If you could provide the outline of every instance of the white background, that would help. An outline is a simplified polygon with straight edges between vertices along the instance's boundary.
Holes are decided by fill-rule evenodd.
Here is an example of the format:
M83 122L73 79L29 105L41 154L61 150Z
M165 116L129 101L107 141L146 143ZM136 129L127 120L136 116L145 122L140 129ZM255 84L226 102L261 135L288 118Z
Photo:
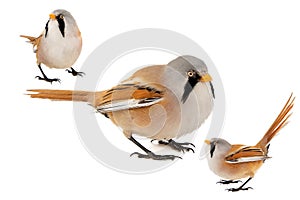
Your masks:
M1 1L1 74L0 78L1 96L0 111L1 115L0 148L0 199L128 199L200 199L206 197L212 198L241 199L284 197L297 195L299 175L299 119L298 98L290 124L271 143L270 154L273 158L268 160L249 184L255 190L230 193L223 191L226 187L215 184L219 179L208 168L206 161L197 159L204 137L200 130L195 142L198 147L195 154L187 153L184 158L166 169L152 174L140 175L123 174L110 169L97 162L84 148L76 132L71 103L55 102L31 99L23 95L28 88L47 88L72 89L76 80L62 70L44 68L49 77L58 77L62 79L62 84L55 83L49 84L33 78L40 73L35 64L35 58L31 48L19 35L26 34L37 36L41 33L51 11L58 8L68 9L76 19L83 35L83 47L82 52L74 67L78 70L87 56L100 44L111 37L126 31L139 28L160 28L169 29L183 34L195 41L208 53L221 75L225 89L226 99L226 117L222 137L233 143L255 144L269 127L292 91L299 97L300 37L300 5L295 1L191 1L110 1L106 3L85 0L84 3L74 3L74 1L27 1ZM129 148L129 153L138 149L124 137L123 143Z

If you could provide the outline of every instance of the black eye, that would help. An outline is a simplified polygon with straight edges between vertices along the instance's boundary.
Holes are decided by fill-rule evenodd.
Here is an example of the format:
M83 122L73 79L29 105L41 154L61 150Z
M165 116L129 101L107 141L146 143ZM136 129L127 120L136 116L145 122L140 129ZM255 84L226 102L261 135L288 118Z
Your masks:
M60 20L61 19L64 19L64 16L63 15L59 15Z
M192 69L191 71L188 71L187 74L189 77L193 77L195 73Z

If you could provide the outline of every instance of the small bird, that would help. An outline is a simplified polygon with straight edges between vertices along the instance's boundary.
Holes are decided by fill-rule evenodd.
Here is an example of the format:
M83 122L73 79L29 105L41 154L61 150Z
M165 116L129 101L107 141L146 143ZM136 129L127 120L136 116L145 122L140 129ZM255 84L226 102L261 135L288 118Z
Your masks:
M42 63L50 68L63 69L70 73L74 76L82 76L85 74L82 72L78 72L73 69L72 66L75 62L79 56L82 48L82 40L81 33L77 25L75 20L71 14L67 11L62 9L58 9L53 11L49 16L50 18L47 22L44 30L40 36L36 37L21 35L20 36L28 39L33 46L34 54L36 52L37 64L43 76L36 76L39 80L43 80L51 83L54 82L60 82L60 79L56 78L51 79L46 76L41 67ZM70 70L66 68L71 68Z
M173 139L189 133L200 127L211 112L213 107L214 90L211 77L208 73L207 65L201 60L192 56L184 55L173 60L166 65L157 65L145 67L136 71L134 74L111 89L96 92L90 91L54 90L36 89L28 90L30 97L54 100L73 101L87 102L95 108L100 113L111 120L113 123L122 129L125 136L145 152L146 154L136 152L130 155L136 155L140 158L144 158L158 160L173 160L181 157L173 155L157 155L140 144L132 135L135 134L159 141L160 144L168 145L172 148L179 151L187 151L191 150L190 143L177 143Z
M240 187L236 188L232 188L226 189L229 191L236 192L236 191L252 189L252 187L244 187L254 176L257 170L261 167L265 160L269 159L268 153L270 142L275 135L286 125L291 114L290 112L294 105L294 98L292 93L291 95L280 113L271 126L260 141L254 146L240 145L241 144L233 145L225 140L220 138L213 138L210 140L204 140L210 147L209 155L207 157L209 168L217 175L225 179L217 182L223 184L227 184L241 182L241 181L237 179L248 178Z

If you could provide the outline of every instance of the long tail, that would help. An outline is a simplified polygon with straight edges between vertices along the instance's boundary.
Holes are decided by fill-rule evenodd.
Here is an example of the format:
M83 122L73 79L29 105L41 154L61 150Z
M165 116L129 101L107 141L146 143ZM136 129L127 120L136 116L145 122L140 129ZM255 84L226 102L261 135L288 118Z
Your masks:
M64 90L58 90L40 89L29 89L31 90L26 90L30 93L28 94L31 98L50 99L48 100L61 101L72 101L87 102L96 107L97 101L101 95L101 92L82 91Z
M263 137L257 144L256 146L258 146L262 148L265 148L276 134L286 125L287 125L288 121L287 121L291 115L293 113L290 113L291 109L293 108L294 104L295 97L293 97L293 93L292 93L287 101L285 105L273 123Z

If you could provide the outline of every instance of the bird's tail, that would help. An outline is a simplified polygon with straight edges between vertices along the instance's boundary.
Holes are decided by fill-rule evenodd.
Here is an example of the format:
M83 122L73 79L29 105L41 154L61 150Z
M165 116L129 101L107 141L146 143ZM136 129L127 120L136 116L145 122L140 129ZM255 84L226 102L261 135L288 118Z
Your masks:
M37 39L40 37L35 37L23 35L21 35L19 36L27 39L28 39L27 43L28 42L34 45L37 43Z
M258 142L256 146L263 148L267 147L267 146L272 139L288 122L288 120L292 113L290 113L291 109L293 108L294 104L295 97L293 97L293 93L292 93L287 101L285 105L273 123L260 141Z
M28 40L27 42L32 44L33 46L33 52L36 53L37 51L37 47L39 44L42 37L42 33L39 37L35 37L23 35L20 35L20 37L27 38Z
M101 92L82 91L64 90L59 90L39 89L29 89L31 90L27 90L28 94L31 98L35 98L46 99L57 101L70 101L87 102L91 104L92 106L96 107L97 100L101 97Z

